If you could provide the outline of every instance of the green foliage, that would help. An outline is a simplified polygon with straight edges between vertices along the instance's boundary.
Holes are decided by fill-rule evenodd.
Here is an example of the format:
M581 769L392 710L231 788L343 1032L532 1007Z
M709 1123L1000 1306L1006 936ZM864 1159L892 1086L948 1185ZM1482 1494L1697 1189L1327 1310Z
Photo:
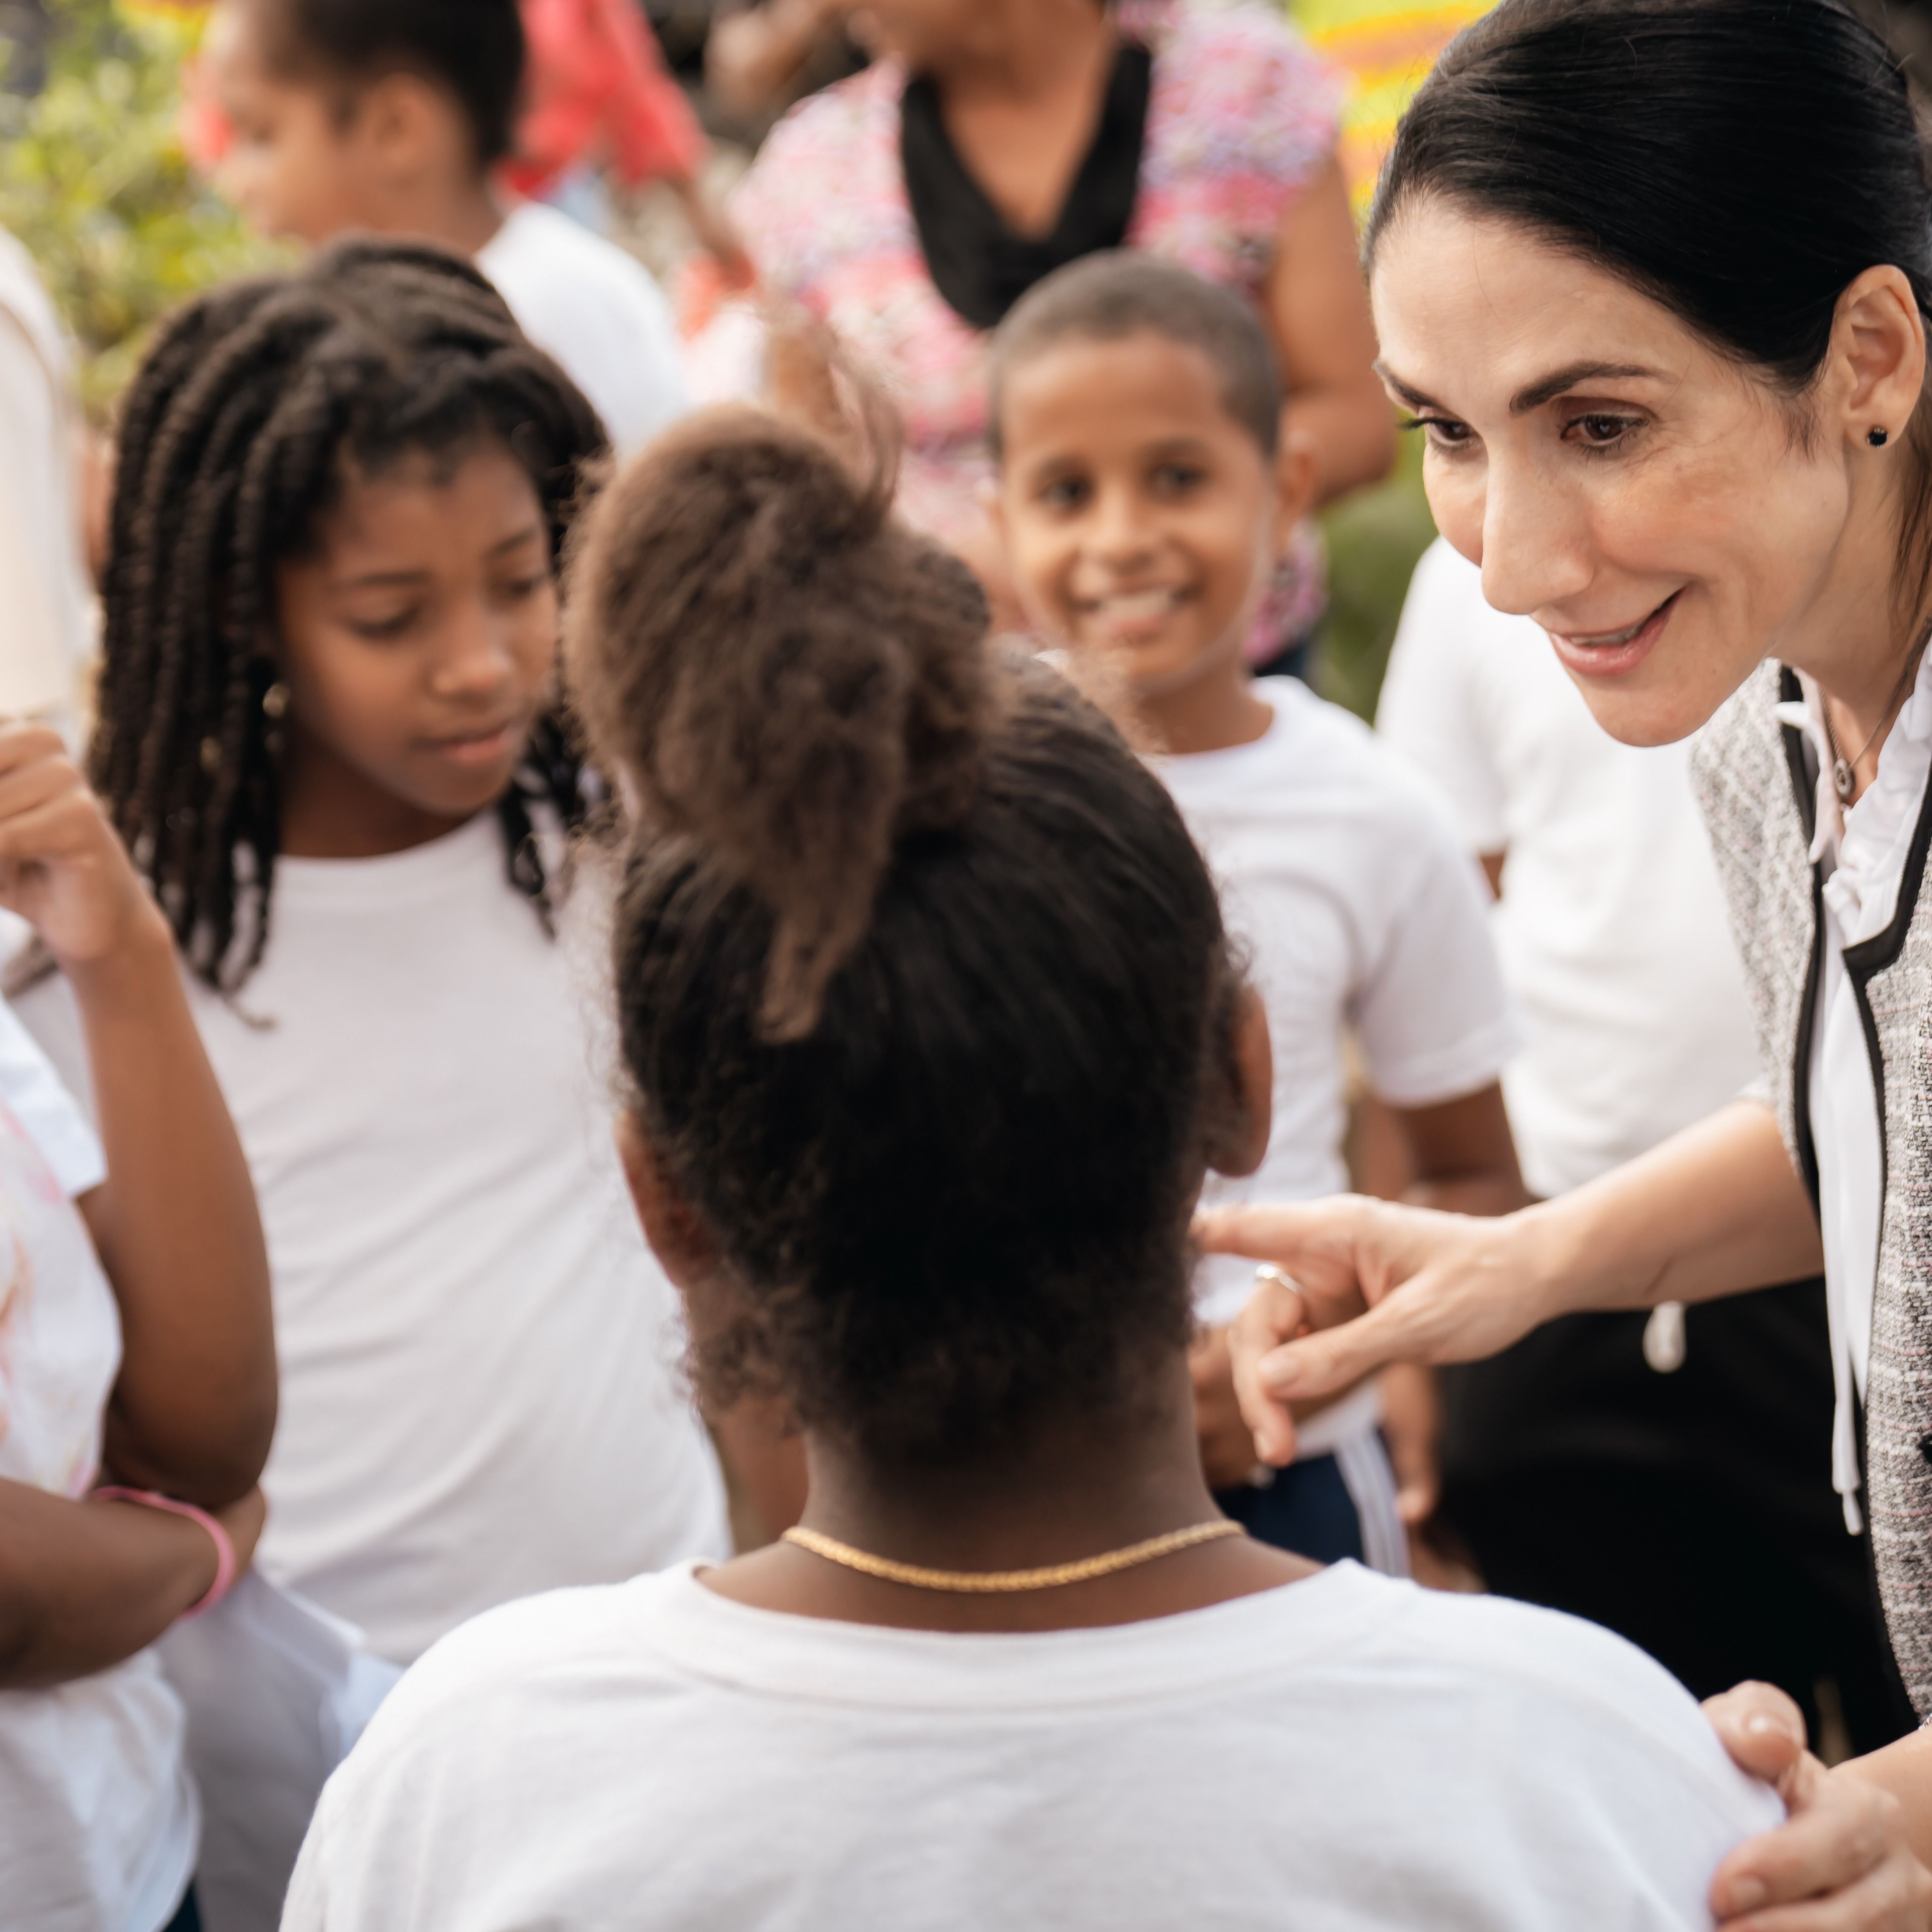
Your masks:
M50 0L53 26L44 85L33 96L0 95L0 220L34 254L81 350L82 393L91 412L104 416L136 364L148 332L160 314L193 292L278 260L275 252L248 237L231 211L190 170L180 138L181 68L197 32L192 10L130 4L127 0Z

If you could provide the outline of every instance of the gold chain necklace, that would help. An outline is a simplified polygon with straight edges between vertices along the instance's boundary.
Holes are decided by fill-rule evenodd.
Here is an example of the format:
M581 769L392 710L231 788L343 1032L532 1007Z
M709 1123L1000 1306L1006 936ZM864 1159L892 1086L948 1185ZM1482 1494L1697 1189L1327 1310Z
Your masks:
M994 1572L958 1572L904 1564L871 1554L811 1529L797 1526L785 1532L782 1540L842 1566L880 1579L916 1588L964 1594L994 1594L1020 1592L1058 1587L1105 1576L1209 1541L1246 1534L1241 1524L1220 1519L1177 1530L1124 1548L1078 1561L1034 1569Z

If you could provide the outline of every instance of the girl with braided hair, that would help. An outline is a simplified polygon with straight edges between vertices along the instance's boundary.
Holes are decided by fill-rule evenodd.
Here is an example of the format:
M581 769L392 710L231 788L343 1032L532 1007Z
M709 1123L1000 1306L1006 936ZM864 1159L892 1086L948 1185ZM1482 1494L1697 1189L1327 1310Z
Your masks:
M625 1210L575 998L571 933L584 924L591 881L566 904L560 848L586 808L586 774L553 708L559 610L554 567L602 434L588 404L470 265L428 245L365 240L335 245L296 272L220 290L191 304L164 328L127 401L112 518L94 781L174 930L199 1025L249 1156L269 1242L284 1386L281 1428L265 1482L272 1505L264 1570L363 1627L378 1652L404 1663L464 1617L532 1589L621 1577L722 1544L722 1489L708 1444L671 1372L679 1347L673 1298ZM64 989L50 981L21 1002L56 1058L74 1060Z

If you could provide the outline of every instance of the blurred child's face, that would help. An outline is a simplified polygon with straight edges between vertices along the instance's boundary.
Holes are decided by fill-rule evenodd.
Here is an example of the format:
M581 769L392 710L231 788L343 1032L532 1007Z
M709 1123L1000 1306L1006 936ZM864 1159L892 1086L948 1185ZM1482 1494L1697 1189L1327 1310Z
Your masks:
M1105 653L1137 697L1154 700L1216 674L1239 674L1247 624L1300 502L1285 481L1287 472L1227 410L1214 370L1202 352L1149 332L1117 340L1068 340L1024 362L1010 374L1003 394L999 513L1018 592L1034 622L1067 645Z
M288 688L288 787L320 785L367 823L394 822L421 837L462 822L493 803L509 786L536 718L550 698L560 622L548 524L528 474L502 445L489 442L458 460L411 454L378 476L353 477L320 523L311 554L285 562L278 570L279 670Z
M206 80L217 109L229 124L227 142L214 170L215 186L258 232L319 244L347 230L380 226L381 159L364 137L353 97L314 79L283 74L271 58L257 0L224 0L212 17L204 49Z

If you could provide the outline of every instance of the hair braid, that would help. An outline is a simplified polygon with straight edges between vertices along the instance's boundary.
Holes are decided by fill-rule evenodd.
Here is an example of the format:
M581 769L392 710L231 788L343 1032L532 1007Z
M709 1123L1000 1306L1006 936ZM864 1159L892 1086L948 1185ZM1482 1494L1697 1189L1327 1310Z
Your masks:
M524 338L501 299L472 266L426 244L355 240L326 250L298 273L236 285L191 303L162 328L125 402L104 591L104 665L92 772L196 974L218 989L234 991L260 962L267 942L281 814L273 725L262 705L272 682L277 566L302 550L340 487L345 462L375 472L408 451L446 452L485 436L502 440L531 476L560 560L586 464L606 448L594 412L559 368ZM523 767L499 806L509 879L549 922L550 884L535 836L539 812L575 826L587 808L586 773L573 740L557 718L538 721Z

